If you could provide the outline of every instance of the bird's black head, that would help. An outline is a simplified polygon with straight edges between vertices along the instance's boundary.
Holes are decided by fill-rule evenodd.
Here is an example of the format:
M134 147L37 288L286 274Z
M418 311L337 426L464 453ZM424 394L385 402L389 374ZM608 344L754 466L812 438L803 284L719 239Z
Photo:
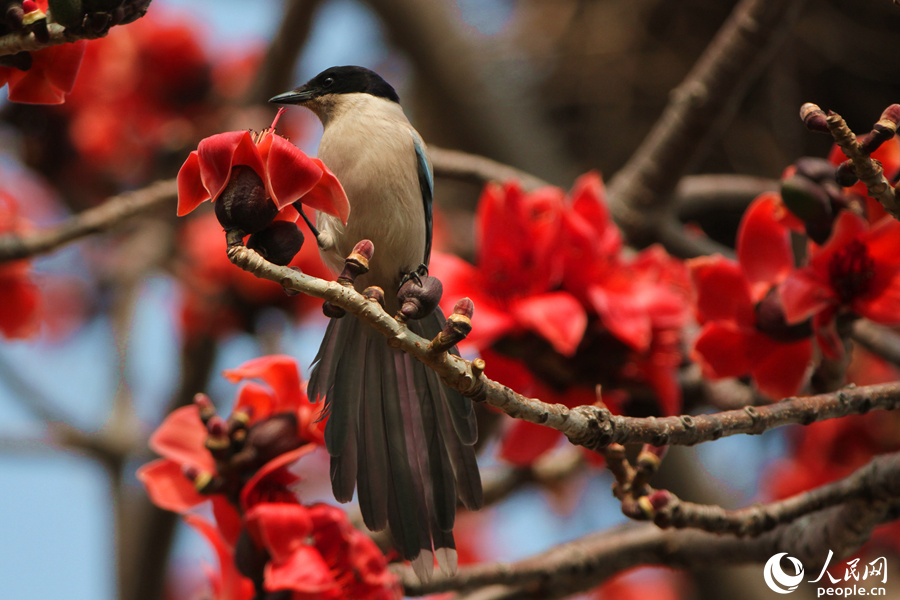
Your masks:
M315 76L305 84L290 92L279 94L268 101L279 104L304 104L319 97L335 94L363 93L382 98L399 103L399 98L394 88L375 72L360 66L341 66L329 68Z

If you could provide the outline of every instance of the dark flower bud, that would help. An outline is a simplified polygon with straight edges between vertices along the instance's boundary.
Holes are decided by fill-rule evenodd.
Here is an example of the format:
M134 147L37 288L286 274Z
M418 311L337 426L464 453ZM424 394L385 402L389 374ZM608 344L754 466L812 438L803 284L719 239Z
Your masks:
M756 329L777 341L787 343L798 341L810 337L812 333L810 321L789 325L786 321L783 306L774 286L761 301L755 307L757 319Z
M225 188L215 201L215 213L219 222L226 231L233 230L239 230L246 234L251 234L259 232L272 223L278 212L277 205L267 196L264 183L260 176L249 166L239 165L232 168L229 181Z
M800 109L800 117L804 124L810 131L824 133L830 133L827 123L826 115L822 109L817 105L813 103L804 103Z
M84 12L82 4L82 0L48 0L49 12L49 17L52 21L60 24L66 27L71 27L80 25L84 17Z
M346 310L328 301L325 301L322 306L323 314L330 318L340 318L346 315Z
M338 277L338 282L347 285L352 285L357 277L366 273L369 271L369 263L374 253L374 244L369 240L362 240L356 244L351 253L345 260L345 265L343 270Z
M836 182L842 187L850 187L854 185L858 182L858 177L854 166L852 160L847 160L839 165L835 173Z
M15 4L6 8L3 23L7 25L12 31L20 31L23 27L24 10L21 5L15 5Z
M882 144L892 138L896 132L895 128L885 127L879 123L874 126L871 132L859 137L860 149L865 153L870 155L876 151Z
M124 15L119 24L127 24L132 22L143 16L147 11L152 0L125 0L123 7L124 11Z
M375 286L370 286L365 289L363 293L364 296L367 300L377 302L383 307L385 306L385 296L384 291L381 287Z
M222 417L215 415L208 420L206 424L208 434L204 444L214 457L218 459L224 458L229 452L231 445L231 441L228 435L226 422Z
M275 221L261 231L251 235L247 243L247 247L256 251L270 262L277 265L284 266L290 263L301 248L305 237L296 224L288 221Z
M463 298L456 303L452 312L447 319L443 328L431 342L429 346L429 352L445 352L464 339L472 331L472 324L471 319L474 313L474 302L468 298ZM478 367L483 372L483 361Z
M23 71L28 71L32 65L32 55L28 52L20 52L15 54L0 57L0 67L11 67Z
M806 176L795 174L782 182L781 189L781 198L790 211L804 222L807 234L818 243L824 243L830 235L834 217L831 198L823 187Z
M255 471L269 461L306 443L298 434L298 424L296 415L292 413L279 413L256 423L249 428L243 449L236 455L231 463L242 470L246 469Z
M443 290L440 280L434 277L427 275L409 279L399 290L397 297L400 304L399 315L403 320L410 319L415 320L423 318L433 312L440 302Z
M211 419L216 416L216 411L211 399L205 394L199 393L194 396L193 402L197 406L201 420L206 426Z
M806 177L818 183L829 181L833 181L835 177L835 168L832 163L824 159L813 157L801 157L794 163L797 173Z
M253 539L246 528L242 528L235 547L234 556L234 563L240 573L246 577L254 581L264 581L264 576L265 568L271 557L264 547L258 546L254 543ZM268 598L269 594L265 594L264 597Z

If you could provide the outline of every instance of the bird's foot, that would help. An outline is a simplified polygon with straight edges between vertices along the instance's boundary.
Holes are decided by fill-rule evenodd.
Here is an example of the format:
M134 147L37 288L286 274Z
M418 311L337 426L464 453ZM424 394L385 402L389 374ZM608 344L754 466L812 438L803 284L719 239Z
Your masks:
M408 281L413 280L420 286L423 284L421 278L428 275L428 267L426 264L422 263L414 270L403 275L399 287L403 287Z

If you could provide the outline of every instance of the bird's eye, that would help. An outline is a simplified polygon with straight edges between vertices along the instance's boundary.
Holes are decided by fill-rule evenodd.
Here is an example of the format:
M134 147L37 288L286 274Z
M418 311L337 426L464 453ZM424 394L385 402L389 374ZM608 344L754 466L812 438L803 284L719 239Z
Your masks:
M323 87L329 87L334 83L334 79L330 77L326 77L322 82Z

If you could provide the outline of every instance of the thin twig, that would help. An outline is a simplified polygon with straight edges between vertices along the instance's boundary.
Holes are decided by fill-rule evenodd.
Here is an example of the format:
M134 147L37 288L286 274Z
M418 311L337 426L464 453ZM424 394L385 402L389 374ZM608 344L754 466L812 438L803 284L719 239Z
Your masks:
M173 209L176 198L176 183L174 179L155 182L145 188L111 197L102 204L75 215L57 225L24 233L0 235L0 263L29 257L54 251L64 245L88 235L105 231L128 219L170 203Z
M434 176L469 182L480 186L492 181L501 183L512 180L518 181L522 188L528 192L551 184L535 176L520 170L485 157L469 153L429 146L429 154L433 164Z
M776 502L729 511L721 506L698 504L683 501L667 492L661 492L667 496L665 505L656 509L653 520L658 526L665 527L701 529L713 533L729 533L741 536L755 536L808 514L855 499L869 501L894 499L900 496L900 452L877 457L845 478Z
M876 354L893 365L900 366L900 334L889 328L860 317L851 324L849 335L852 340L871 352Z
M869 196L875 199L896 219L900 219L900 204L894 190L884 175L882 165L877 161L872 159L869 153L865 152L854 133L839 114L831 112L826 116L826 123L832 136L843 152L852 162L856 176L866 186Z

